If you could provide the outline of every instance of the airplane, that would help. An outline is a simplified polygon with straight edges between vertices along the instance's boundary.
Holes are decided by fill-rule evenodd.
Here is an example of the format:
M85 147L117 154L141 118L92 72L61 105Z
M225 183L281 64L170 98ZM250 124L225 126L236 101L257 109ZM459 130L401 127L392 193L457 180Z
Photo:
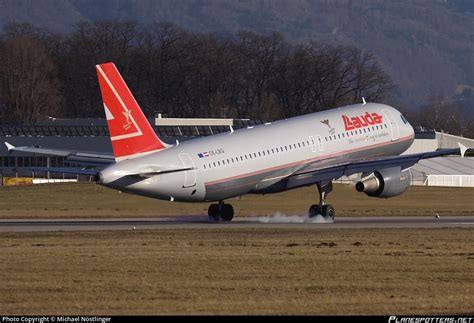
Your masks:
M68 161L96 165L99 169L74 169L69 172L94 175L98 184L124 192L170 201L193 202L214 202L207 208L210 221L231 221L234 216L233 207L224 200L248 194L271 194L307 186L316 186L319 194L319 201L309 207L308 216L313 217L319 214L328 219L335 218L335 208L326 201L328 195L332 190L332 181L344 175L362 173L361 180L356 183L355 189L372 197L387 198L402 194L410 186L411 174L409 169L421 159L454 154L464 155L468 148L460 144L460 148L405 155L399 155L411 146L414 139L414 129L403 115L393 107L378 103L367 103L355 104L237 130L230 128L230 132L195 139L171 145L164 142L158 137L114 64L108 63L96 65L97 74L114 155L96 153L72 152L34 147L16 147L6 142L9 151L20 151L63 156ZM68 172L66 168L58 172Z

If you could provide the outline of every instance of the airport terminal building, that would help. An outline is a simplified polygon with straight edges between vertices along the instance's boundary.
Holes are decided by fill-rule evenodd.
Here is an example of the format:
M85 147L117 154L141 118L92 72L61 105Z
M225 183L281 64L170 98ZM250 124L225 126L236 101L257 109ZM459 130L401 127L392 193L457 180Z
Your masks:
M62 179L91 180L91 177L31 170L37 167L74 167L78 165L64 157L42 156L17 152L9 153L4 141L16 146L37 146L41 147L82 151L108 153L113 154L106 119L56 119L52 118L37 124L25 126L0 125L0 175L7 177L29 177L46 179L46 183L55 179ZM244 119L200 119L162 118L159 114L157 118L150 120L157 135L166 142L171 144L203 136L207 136L253 126L264 123L263 121ZM413 185L474 187L474 157L449 156L423 160L411 168ZM404 154L431 151L442 148L451 148L456 147L459 142L468 147L474 147L474 139L470 139L451 135L431 130L418 129L415 134L415 142Z

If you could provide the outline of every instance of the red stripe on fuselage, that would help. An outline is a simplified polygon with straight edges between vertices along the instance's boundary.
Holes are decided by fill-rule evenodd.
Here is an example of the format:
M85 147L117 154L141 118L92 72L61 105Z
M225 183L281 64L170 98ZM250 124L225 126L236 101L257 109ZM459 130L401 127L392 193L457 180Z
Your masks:
M408 135L410 136L402 137L395 141L388 141L380 143L362 147L354 148L338 152L311 158L299 161L293 162L256 171L248 173L233 176L205 183L205 185L212 185L230 181L241 178L256 175L262 173L298 165L316 161L319 160L333 157L346 154L351 152L360 151L368 149L375 148L388 145L394 143L399 143L413 138L415 135Z

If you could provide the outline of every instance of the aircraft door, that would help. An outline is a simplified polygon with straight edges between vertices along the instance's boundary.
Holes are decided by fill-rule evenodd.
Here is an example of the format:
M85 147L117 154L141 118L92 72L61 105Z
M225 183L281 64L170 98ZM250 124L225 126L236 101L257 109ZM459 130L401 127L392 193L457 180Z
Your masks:
M312 152L316 152L316 144L315 140L313 136L309 136L310 141L311 145Z
M400 132L399 125L395 120L392 113L387 109L382 110L382 112L388 122L392 135L392 141L398 140L400 136Z
M317 143L319 151L323 151L323 143L322 139L320 135L317 135Z
M182 163L185 168L193 168L190 170L184 171L184 182L183 187L191 187L196 185L196 171L194 163L188 153L183 153L178 155Z

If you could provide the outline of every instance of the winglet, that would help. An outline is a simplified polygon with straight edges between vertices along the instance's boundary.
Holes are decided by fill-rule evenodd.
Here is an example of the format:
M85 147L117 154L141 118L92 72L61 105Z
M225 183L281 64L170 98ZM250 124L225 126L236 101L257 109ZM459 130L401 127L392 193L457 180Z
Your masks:
M467 147L462 144L458 142L458 145L460 148L461 157L464 157L465 154L468 149L468 147Z
M4 142L9 152L13 150L13 149L16 147L7 142Z

